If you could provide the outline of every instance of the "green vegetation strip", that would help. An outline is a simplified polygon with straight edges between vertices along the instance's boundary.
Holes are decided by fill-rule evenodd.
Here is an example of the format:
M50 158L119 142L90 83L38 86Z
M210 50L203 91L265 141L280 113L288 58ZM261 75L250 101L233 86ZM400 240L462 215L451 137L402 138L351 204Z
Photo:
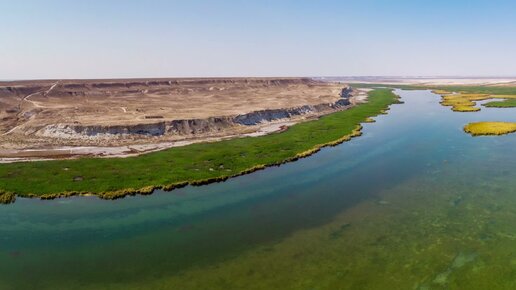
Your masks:
M505 108L509 108L516 107L516 99L507 99L503 101L495 101L484 104L485 107Z
M360 123L367 121L371 117L385 112L391 104L399 102L397 96L388 89L379 89L370 92L368 102L344 111L337 112L323 117L318 120L301 123L291 127L286 132L259 137L249 137L211 143L194 144L129 158L88 158L65 160L13 163L0 165L0 202L7 203L13 201L15 196L36 197L47 199L77 195L94 194L107 199L113 199L134 194L149 194L155 189L169 190L189 184L198 185L225 180L230 177L237 176L311 155L325 146L334 146L360 134Z

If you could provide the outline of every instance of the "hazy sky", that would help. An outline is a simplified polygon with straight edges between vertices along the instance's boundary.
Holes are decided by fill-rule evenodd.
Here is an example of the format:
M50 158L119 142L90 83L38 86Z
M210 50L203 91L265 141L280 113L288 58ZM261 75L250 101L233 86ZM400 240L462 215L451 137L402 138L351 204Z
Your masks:
M366 75L455 75L516 76L516 1L435 0L387 1L307 1L228 0L212 1L191 0L179 1L108 1L0 0L0 79L57 78L159 77L208 76L343 76Z

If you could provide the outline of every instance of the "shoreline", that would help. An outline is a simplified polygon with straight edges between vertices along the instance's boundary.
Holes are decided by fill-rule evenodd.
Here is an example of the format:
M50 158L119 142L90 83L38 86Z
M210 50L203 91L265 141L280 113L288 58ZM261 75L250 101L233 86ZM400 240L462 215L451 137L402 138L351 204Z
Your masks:
M300 159L309 157L315 154L325 147L332 147L336 146L362 135L362 125L359 124L350 134L345 135L339 139L323 144L321 144L309 150L299 153L292 157L276 163L266 164L260 164L232 175L223 176L212 178L182 182L166 185L152 185L137 189L130 188L114 191L109 191L100 193L71 191L52 194L47 194L39 195L31 194L20 196L12 192L0 191L0 204L7 204L14 203L17 198L38 198L42 200L53 200L57 198L64 198L76 196L96 196L102 199L113 200L128 196L143 195L150 195L156 190L161 190L169 192L176 189L188 186L201 186L225 181L232 178L248 174L271 167L280 166L287 163L296 161ZM368 118L363 123L374 123L374 119ZM389 110L384 110L379 114L385 114Z
M157 189L168 191L189 185L196 186L217 182L221 182L233 177L239 176L261 170L267 167L277 166L313 155L325 147L338 145L362 134L361 130L362 128L361 123L365 123L373 121L371 117L386 114L391 104L401 103L399 96L395 94L389 89L377 90L370 93L379 92L374 96L381 99L372 101L370 97L368 102L352 108L363 108L354 117L360 119L356 121L351 120L354 124L348 133L327 142L314 144L307 150L297 152L292 156L288 156L279 160L255 164L244 168L235 173L224 173L220 175L204 178L197 178L194 176L189 180L186 178L175 182L135 187L130 186L121 189L100 191L74 190L62 191L54 193L49 193L35 194L27 191L5 190L0 190L0 200L4 203L11 203L15 201L17 197L48 199L76 196L93 195L103 199L116 199L131 195L149 195ZM316 121L301 123L288 129L284 133L290 132L291 136L294 129L301 130L298 126L305 124L310 124L304 126L325 125L316 122L324 122L320 119ZM25 165L30 166L30 163L23 163L5 164L2 166L12 165L18 167ZM75 160L69 160L69 162L90 161L88 158ZM326 117L336 114L350 112L350 109L325 116ZM368 107L373 107L374 112L367 114ZM267 136L278 136L283 133L277 134L267 135L259 138L267 138ZM149 155L143 155L135 158L141 158ZM67 187L65 182L61 187ZM333 116L332 120L339 117ZM49 161L55 163L61 161ZM265 142L268 140L259 140ZM268 143L263 144L265 147ZM211 167L209 171L213 171ZM217 144L217 142L211 144Z

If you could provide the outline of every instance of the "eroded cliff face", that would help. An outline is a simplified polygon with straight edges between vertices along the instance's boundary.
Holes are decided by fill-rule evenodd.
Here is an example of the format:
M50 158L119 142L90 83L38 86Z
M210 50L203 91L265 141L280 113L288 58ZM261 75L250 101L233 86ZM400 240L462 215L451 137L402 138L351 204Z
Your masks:
M226 117L212 117L214 118L202 119L179 120L163 121L152 123L129 125L106 125L108 126L96 125L64 124L55 124L46 126L38 132L39 135L48 137L77 139L86 138L121 138L141 135L146 136L160 137L167 135L180 135L184 136L215 132L219 132L229 127L234 125L232 118Z
M350 88L343 88L340 100L332 103L323 103L315 105L307 105L289 108L279 109L261 110L234 116L211 117L203 119L196 119L174 120L128 125L105 125L57 124L48 125L39 130L36 134L46 137L72 139L115 138L121 138L135 136L141 136L158 137L170 135L177 136L193 136L201 134L210 134L223 132L235 127L250 127L264 124L270 122L293 119L309 115L316 116L329 113L343 109L350 105L350 99L352 91Z

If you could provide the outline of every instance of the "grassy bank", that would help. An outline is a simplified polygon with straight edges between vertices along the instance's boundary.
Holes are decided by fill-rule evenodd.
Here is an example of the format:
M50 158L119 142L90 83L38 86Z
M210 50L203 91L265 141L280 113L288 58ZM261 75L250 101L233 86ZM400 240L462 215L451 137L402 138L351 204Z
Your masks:
M95 194L103 198L113 199L132 194L148 194L157 188L168 190L189 184L196 185L225 180L230 177L240 175L308 156L318 151L321 147L336 145L360 134L360 123L367 121L371 117L382 113L392 104L398 102L397 96L388 89L378 89L369 93L369 102L350 109L325 116L317 120L294 125L286 132L259 137L249 137L211 143L203 143L174 148L137 157L100 159L94 158L4 164L0 165L0 191L4 192L2 200L5 204L9 201L7 197L21 196L30 197L51 198L85 194Z
M501 101L495 101L484 104L485 107L505 108L509 108L516 107L516 98L512 99L508 99Z

